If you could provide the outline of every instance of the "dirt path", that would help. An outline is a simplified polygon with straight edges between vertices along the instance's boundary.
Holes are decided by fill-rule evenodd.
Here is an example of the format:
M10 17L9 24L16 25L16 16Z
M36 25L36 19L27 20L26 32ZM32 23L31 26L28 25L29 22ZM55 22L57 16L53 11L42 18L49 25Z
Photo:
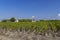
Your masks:
M32 37L29 35L30 36L26 35L25 37L21 38L15 38L9 37L2 35L0 35L0 40L60 40L60 38L56 37L58 38L54 38L50 37L52 38L49 37L37 36ZM30 38L30 39L27 38L31 37Z
M53 37L46 35L48 36L44 36L37 34L39 35L35 35L35 33L33 32L29 33L25 32L18 32L20 33L16 32L6 32L8 33L0 34L0 40L60 40L60 37Z
M21 40L16 38L11 38L6 36L0 35L0 40Z

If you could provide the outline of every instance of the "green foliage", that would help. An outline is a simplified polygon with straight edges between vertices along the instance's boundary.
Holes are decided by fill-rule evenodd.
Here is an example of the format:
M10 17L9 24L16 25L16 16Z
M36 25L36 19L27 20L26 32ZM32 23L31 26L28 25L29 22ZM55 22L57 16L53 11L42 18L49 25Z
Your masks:
M4 28L8 29L17 30L18 29L27 31L28 30L32 31L36 30L36 32L41 32L39 31L44 30L45 33L48 29L49 26L51 30L54 31L55 30L60 31L60 20L45 20L45 21L33 22L0 22L0 28Z
M7 22L9 20L6 19L4 20L1 21L3 22Z
M16 20L13 16L10 20L11 22L15 22Z
M19 22L32 22L32 20L30 19L19 19Z

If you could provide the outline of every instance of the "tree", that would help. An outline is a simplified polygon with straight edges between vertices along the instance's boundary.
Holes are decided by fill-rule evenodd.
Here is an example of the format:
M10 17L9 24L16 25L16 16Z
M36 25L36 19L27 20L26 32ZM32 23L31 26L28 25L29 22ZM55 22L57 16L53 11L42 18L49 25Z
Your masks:
M32 20L30 19L19 19L19 22L32 22Z
M3 22L7 22L9 20L5 19L3 20L1 21Z
M11 22L15 22L16 20L13 16L10 20Z

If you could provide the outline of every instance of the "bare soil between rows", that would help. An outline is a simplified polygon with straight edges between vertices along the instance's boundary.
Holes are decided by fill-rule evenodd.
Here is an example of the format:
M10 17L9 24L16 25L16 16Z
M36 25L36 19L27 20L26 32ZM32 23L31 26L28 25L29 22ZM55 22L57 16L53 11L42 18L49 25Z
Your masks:
M0 36L0 40L60 40L60 37L52 37L51 33L50 35L45 34L47 35L46 36L38 34L33 33L35 32L29 32L31 33L27 32L23 32L25 31L21 32L13 31L15 32L6 31L8 32L4 32L2 33L1 31Z

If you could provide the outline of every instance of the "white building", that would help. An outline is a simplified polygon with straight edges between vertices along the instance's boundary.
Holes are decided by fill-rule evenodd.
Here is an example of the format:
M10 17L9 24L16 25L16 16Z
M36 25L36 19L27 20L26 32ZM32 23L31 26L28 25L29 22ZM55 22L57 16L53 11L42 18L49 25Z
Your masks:
M35 17L36 16L32 16L32 22L36 22Z
M19 20L15 18L16 19L15 22L19 22Z

